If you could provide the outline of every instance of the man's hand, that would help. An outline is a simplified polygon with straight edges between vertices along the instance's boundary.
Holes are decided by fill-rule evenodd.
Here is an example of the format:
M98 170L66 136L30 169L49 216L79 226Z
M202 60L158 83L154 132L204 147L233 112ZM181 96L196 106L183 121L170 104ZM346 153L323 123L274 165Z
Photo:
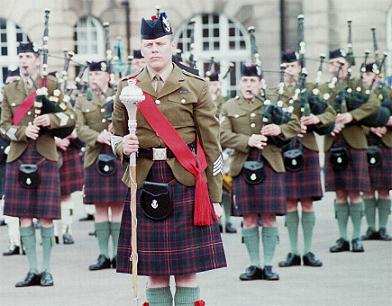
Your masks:
M106 129L104 130L99 134L97 138L97 142L109 145L111 145L111 135Z
M30 138L34 140L36 140L39 136L40 127L31 124L29 125L28 125L25 131L25 133L26 137Z
M305 117L301 117L301 122L302 124L307 126L310 125L315 125L320 123L321 122L319 118L315 115L314 114L310 114L310 115Z
M67 138L62 139L60 138L55 137L55 143L57 147L64 151L66 151L70 143L70 140Z
M280 135L282 131L281 130L280 126L275 124L267 124L269 125L265 125L261 130L261 134L265 136L276 136Z
M349 113L340 113L342 114L338 114L335 121L336 124L343 125L350 123L353 119L352 115Z
M34 119L33 123L35 126L39 126L46 127L50 125L50 118L48 114L44 114L39 116Z
M223 209L220 203L213 203L213 207L214 207L215 214L219 221L222 218L223 214Z
M371 132L378 136L380 138L382 138L386 133L387 132L387 128L385 127L374 127L370 128Z
M335 136L340 133L343 128L343 125L339 124L335 124L334 130L331 132L332 137L333 136Z
M304 136L307 132L307 126L305 125L301 122L300 124L301 130L300 134L297 135L298 137L303 138Z
M125 136L124 136L122 141L123 147L123 154L128 156L138 151L139 146L139 142L137 136L129 134Z
M258 149L263 149L267 144L267 137L264 136L259 134L253 134L249 137L248 142L248 146L253 147L260 148Z
M391 115L387 123L387 126L391 127L392 125L392 117Z

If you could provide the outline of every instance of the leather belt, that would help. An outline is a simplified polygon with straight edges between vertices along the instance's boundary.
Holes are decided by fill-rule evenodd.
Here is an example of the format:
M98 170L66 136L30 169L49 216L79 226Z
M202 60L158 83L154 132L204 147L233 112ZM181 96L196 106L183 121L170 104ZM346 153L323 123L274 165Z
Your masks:
M168 148L164 147L165 148L139 148L137 157L141 158L145 158L156 161L160 161L169 159L175 157L174 153ZM196 149L196 145L193 143L187 145L195 154Z

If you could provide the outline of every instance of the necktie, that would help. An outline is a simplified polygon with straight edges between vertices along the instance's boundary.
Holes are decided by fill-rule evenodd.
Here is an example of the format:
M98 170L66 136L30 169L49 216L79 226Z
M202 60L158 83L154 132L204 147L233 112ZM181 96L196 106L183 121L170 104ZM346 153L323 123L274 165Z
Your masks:
M154 77L155 85L155 90L157 94L158 94L160 90L161 90L163 86L163 82L160 76L159 75L155 75Z

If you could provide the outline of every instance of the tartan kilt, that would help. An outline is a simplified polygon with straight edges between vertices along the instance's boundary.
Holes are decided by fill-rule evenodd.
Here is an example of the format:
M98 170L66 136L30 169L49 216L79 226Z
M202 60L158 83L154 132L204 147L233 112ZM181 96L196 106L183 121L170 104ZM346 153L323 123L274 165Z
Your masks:
M207 226L193 226L193 219L195 190L193 186L189 187L176 182L171 170L165 161L155 161L147 179L146 180L164 183L172 182L171 186L173 193L173 213L163 221L154 221L145 216L140 205L140 188L137 193L138 239L138 274L151 276L180 275L200 272L225 267L226 261L218 224ZM131 253L131 223L129 195L128 194L124 209L118 246L117 261L117 272L128 273L132 271L130 259Z
M265 179L261 184L257 185L248 184L245 180L242 173L233 178L232 201L232 216L242 216L246 214L253 214L272 213L279 216L286 214L287 208L287 200L285 182L285 173L279 173L274 171L268 163L268 162L264 160ZM249 155L248 160L260 160L261 156L258 150L251 150Z
M126 167L120 161L116 159L116 171L114 175L108 176L103 176L98 173L95 162L84 170L84 176L83 203L86 204L105 205L109 203L123 203L127 193L127 186L121 181ZM100 153L114 156L110 146L106 145L102 145Z
M0 197L1 199L4 194L4 190L5 176L5 170L6 164L4 163L0 163Z
M83 184L83 167L81 158L79 152L79 150L71 146L70 145L66 151L58 150L59 153L62 157L62 165L59 170L60 172L61 192L61 196L69 195L76 191L82 190Z
M370 186L369 169L367 159L367 151L364 149L355 149L351 147L346 143L341 135L335 137L334 145L337 147L345 146L348 152L349 160L347 168L343 171L335 171L330 160L331 150L327 151L325 155L325 191L335 191L339 190L355 192L365 192L370 191Z
M47 160L42 157L37 151L34 144L29 144L23 154L15 161L6 164L5 188L4 207L4 214L9 216L31 218L60 219L61 217L60 202L61 204L59 171L57 162ZM21 187L18 181L19 167L20 163L39 163L39 172L41 179L40 185L35 189L28 189Z
M388 148L383 144L381 144L380 147L382 154L382 162L381 167L373 168L375 167L369 167L369 172L371 187L371 189L376 190L392 190L392 148ZM367 137L369 145L376 145L378 137L374 135Z
M314 201L322 200L321 199L323 195L320 174L319 153L303 147L304 166L301 171L295 172L286 171L285 176L287 195L287 199L294 199L298 200L306 198L310 198Z

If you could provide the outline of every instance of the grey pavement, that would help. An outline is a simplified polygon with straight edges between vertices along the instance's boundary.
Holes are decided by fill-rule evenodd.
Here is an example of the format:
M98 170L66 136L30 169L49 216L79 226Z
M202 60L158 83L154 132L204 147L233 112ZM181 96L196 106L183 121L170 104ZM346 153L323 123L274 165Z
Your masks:
M249 264L244 245L241 242L240 234L223 234L223 238L227 257L228 268L200 274L201 295L208 306L259 306L263 305L276 306L381 306L392 305L392 242L383 242L377 241L365 242L365 253L352 253L330 254L327 249L338 237L333 211L333 195L328 192L323 200L315 203L317 222L315 230L313 251L325 263L322 268L301 267L283 268L276 268L281 280L277 282L258 281L240 282L237 277ZM76 221L83 213L83 206L77 202L74 229L75 245L56 245L53 250L52 264L55 286L50 288L33 287L15 289L14 284L25 277L27 270L27 260L25 256L0 257L0 306L90 306L127 306L132 305L131 275L115 273L113 269L93 272L88 271L88 265L95 261L98 254L98 248L95 238L87 235L93 228L93 223ZM284 258L289 249L288 239L283 218L279 218L280 242L276 250L275 263ZM6 250L7 245L6 229L3 225L0 229L0 251ZM144 300L145 277L139 277L140 306ZM240 219L235 217L234 221L239 229ZM41 247L38 247L38 258L41 259ZM300 231L300 248L302 248L302 235ZM363 222L363 231L367 228ZM388 232L392 232L391 225Z

